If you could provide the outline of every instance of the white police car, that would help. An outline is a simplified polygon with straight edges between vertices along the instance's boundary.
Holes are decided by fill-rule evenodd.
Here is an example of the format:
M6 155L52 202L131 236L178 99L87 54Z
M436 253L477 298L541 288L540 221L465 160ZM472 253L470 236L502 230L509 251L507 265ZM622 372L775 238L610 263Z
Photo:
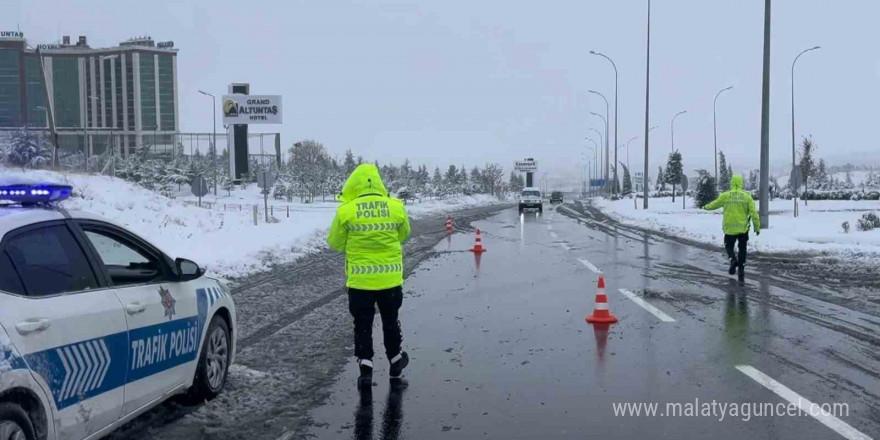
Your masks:
M0 181L0 440L65 439L99 438L174 394L188 392L198 399L211 399L223 389L235 349L235 309L228 290L222 283L206 277L196 263L180 258L173 260L146 241L119 226L91 214L66 211L54 204L70 195L71 186L33 183L12 185Z

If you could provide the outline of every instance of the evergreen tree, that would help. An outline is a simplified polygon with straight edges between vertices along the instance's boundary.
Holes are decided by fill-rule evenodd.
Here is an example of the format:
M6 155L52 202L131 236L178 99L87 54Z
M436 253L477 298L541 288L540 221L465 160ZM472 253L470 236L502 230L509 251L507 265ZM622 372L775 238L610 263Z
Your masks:
M444 177L444 184L448 193L456 193L458 188L458 178L459 174L457 169L455 165L450 165Z
M666 187L666 179L662 166L658 166L658 174L656 178L656 182L655 189L661 191L665 191Z
M816 170L816 174L814 178L814 185L822 186L826 186L828 182L828 175L824 159L820 159Z
M355 161L354 155L350 149L347 149L345 153L343 164L343 168L346 176L350 175L358 165Z
M672 201L675 202L675 195L676 187L681 181L683 174L682 156L680 152L676 151L669 154L665 176L666 182L672 184Z
M748 181L746 185L745 189L749 191L754 191L758 189L759 175L759 170L750 170L749 175Z
M620 165L623 169L623 178L622 193L624 196L628 195L632 193L632 181L629 169L625 164L621 162Z
M442 192L443 186L443 179L439 167L435 167L435 170L433 175L432 184L432 193L436 196L442 195L443 191Z
M813 158L813 153L817 147L812 140L812 137L805 137L802 142L800 154L801 154L800 165L804 188L803 195L806 196L809 179L815 175L816 171L816 164ZM804 202L806 206L806 197L804 197Z
M719 151L719 175L717 184L720 191L728 191L730 188L731 175L729 165L727 164L726 157L723 151Z
M716 182L714 177L704 170L698 170L699 176L697 180L697 186L694 197L696 206L702 209L707 204L714 200L718 197L718 193L716 189Z

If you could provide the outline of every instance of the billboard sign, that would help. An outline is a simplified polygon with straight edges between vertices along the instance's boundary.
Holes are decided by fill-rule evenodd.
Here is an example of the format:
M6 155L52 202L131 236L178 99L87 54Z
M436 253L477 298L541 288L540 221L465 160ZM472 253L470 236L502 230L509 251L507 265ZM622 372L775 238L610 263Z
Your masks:
M232 95L224 95L222 102L223 123L228 125L239 124L278 124L282 123L282 97L279 95L250 95L234 94Z
M533 158L529 158L522 161L515 161L515 170L521 172L533 172L537 171L537 163Z

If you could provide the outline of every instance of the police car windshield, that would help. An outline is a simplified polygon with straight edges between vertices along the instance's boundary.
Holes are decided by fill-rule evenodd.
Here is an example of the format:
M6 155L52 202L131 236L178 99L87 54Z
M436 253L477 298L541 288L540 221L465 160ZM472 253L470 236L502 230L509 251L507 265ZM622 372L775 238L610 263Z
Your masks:
M522 194L522 196L527 197L540 197L540 192L538 191L523 191Z

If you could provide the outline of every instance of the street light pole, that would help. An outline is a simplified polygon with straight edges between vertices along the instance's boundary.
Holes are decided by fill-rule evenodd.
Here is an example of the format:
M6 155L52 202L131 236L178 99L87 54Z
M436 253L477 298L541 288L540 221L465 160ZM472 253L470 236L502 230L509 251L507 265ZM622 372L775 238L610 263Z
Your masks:
M213 130L213 140L212 157L211 161L212 163L213 189L213 193L216 198L217 194L217 183L216 160L217 145L216 140L216 99L214 95L208 93L201 90L197 90L200 94L211 97L212 101Z
M639 136L634 136L627 141L626 146L626 152L627 156L626 159L626 165L629 170L630 165L629 160L629 144L633 141L639 138L637 137Z
M608 170L607 163L608 159L609 143L609 130L608 119L610 119L610 108L609 103L606 97L601 93L597 91L593 90L588 90L589 93L596 94L602 98L606 105L605 122L605 130L604 143L606 155L606 171L605 176L606 183L608 180ZM615 143L616 141L616 132L615 134Z
M716 93L713 103L713 139L714 145L715 171L715 175L716 187L718 184L718 162L717 139L717 100L720 95L724 92L733 88L733 86L729 86L721 90Z
M771 46L770 42L771 28L771 0L765 0L763 52L762 97L761 140L760 163L760 173L761 177L759 194L760 206L759 217L762 228L769 228L769 169L770 165L769 150L770 108L770 56Z
M649 133L651 129L648 128L650 123L650 109L649 105L650 87L650 18L651 4L649 0L647 2L647 35L646 58L646 84L645 107L645 134L644 165L644 175L645 183L647 183L649 150ZM648 185L643 183L643 209L648 210Z
M792 153L792 170L795 170L796 160L796 151L795 128L795 78L794 74L795 70L795 66L799 58L804 54L811 51L816 50L821 48L821 46L817 46L801 51L793 60L791 68L791 129L792 137L791 135ZM794 215L797 216L797 197L793 197L794 201ZM792 188L795 195L796 195L796 191Z
M673 153L675 152L674 143L674 123L677 117L683 114L687 113L687 111L686 110L678 112L676 115L674 115L671 121L671 149Z
M603 53L597 52L591 50L590 54L603 57L610 62L615 72L615 94L614 98L615 104L615 115L614 120L615 124L614 143L617 146L618 132L618 71L616 65L612 59ZM617 182L617 169L615 166L613 179ZM606 176L608 173L608 161L606 157ZM615 164L617 161L617 155L615 150ZM606 154L608 154L607 147L606 143Z

